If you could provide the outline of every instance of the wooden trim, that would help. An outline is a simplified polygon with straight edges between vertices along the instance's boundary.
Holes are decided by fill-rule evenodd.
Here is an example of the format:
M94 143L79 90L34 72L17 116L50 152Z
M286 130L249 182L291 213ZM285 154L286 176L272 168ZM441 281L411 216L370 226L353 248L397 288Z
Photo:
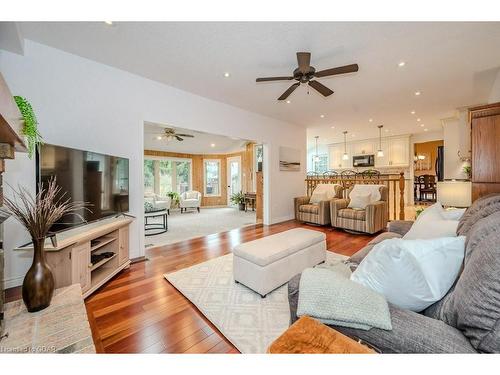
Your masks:
M470 122L474 119L496 115L500 115L500 102L496 102L498 103L493 103L491 104L473 107L469 109L469 122Z

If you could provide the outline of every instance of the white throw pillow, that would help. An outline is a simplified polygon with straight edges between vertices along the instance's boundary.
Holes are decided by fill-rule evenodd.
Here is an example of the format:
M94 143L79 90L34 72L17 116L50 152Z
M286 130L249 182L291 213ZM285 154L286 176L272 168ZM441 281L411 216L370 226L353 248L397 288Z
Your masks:
M327 193L325 192L318 192L314 191L312 195L309 203L312 204L317 204L321 202L322 201L328 200L327 197Z
M389 239L375 245L371 252L366 256L351 276L351 280L359 283L385 296L387 301L401 308L419 312L441 299L449 290L457 278L463 261L465 248L465 236L425 240L417 240Z
M464 213L465 213L466 209L460 209L453 208L449 209L443 210L443 217L448 220L460 220Z
M402 238L406 240L425 239L429 239L447 237L456 237L456 231L458 224L458 220L447 220L444 215L444 210L439 202L422 211L410 229Z
M367 205L371 204L371 193L367 193L363 194L359 193L358 194L350 196L350 201L348 205L349 208L358 209L365 209Z

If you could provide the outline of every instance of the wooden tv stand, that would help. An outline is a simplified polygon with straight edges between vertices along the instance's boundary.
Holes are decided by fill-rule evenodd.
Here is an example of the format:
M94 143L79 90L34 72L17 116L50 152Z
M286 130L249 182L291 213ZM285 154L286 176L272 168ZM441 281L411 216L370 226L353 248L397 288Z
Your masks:
M133 219L126 217L106 219L92 223L57 234L57 244L54 248L48 239L45 244L45 255L54 275L56 289L77 283L81 285L83 297L87 297L122 270L130 266L129 251L129 226ZM99 254L104 252L114 252L112 257L103 259L95 264L91 264L91 254ZM32 250L32 245L27 245L15 250Z

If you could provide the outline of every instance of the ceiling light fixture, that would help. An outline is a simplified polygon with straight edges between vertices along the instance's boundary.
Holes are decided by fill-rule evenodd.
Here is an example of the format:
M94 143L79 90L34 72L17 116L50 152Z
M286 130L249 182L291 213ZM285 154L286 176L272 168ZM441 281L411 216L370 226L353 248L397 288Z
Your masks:
M210 143L212 144L210 145L212 148L216 146L215 145L214 143Z
M325 118L325 115L323 114L320 115L321 118Z
M104 23L110 26L114 25L113 24L113 22L111 21L104 21Z
M229 72L225 72L224 75L224 77L228 78L229 76L230 78L230 73Z
M157 140L161 140L162 138L162 136L157 136L156 138Z
M403 61L402 61L398 63L399 68L400 67L404 67L406 63Z
M334 129L335 127L336 126L331 126L331 129Z
M421 127L424 127L426 125L424 124L420 124Z
M318 140L319 136L315 136L315 155L313 159L315 163L318 163L319 162L318 147ZM316 170L316 165L315 168Z
M344 136L344 153L342 157L343 160L348 160L349 158L348 154L347 153L347 140L346 142L347 133L349 132L345 131L343 132Z
M416 110L412 110L410 113L413 115L415 115L416 112L414 111Z
M415 94L415 96L420 96L421 94L421 92L420 91L416 91Z
M287 100L286 103L289 104L292 102L289 100Z
M382 138L381 133L383 126L384 125L380 125L378 126L379 132L379 148L377 152L377 157L383 157L384 155L381 144L381 140Z
M429 130L426 128L423 130L426 132Z
M367 121L372 122L373 122L373 119L371 118Z
M419 118L417 118L416 121L419 122L422 120Z

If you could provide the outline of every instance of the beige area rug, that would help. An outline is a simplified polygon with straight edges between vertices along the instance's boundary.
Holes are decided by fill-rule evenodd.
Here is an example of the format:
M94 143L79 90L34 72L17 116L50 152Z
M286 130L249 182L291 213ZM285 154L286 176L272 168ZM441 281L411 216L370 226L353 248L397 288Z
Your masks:
M290 314L286 284L262 298L258 294L240 284L235 283L233 279L233 254L228 254L163 276L202 312L239 351L246 354L255 353L265 353L270 344L289 327ZM347 257L327 251L327 265L333 265L338 264Z
M191 210L181 214L179 210L171 210L168 219L168 231L162 234L145 237L145 243L147 248L151 248L174 243L194 238L205 236L212 234L228 231L256 223L256 216L255 211L244 212L232 207L223 207L221 208L201 208L200 213L195 210ZM148 223L154 223L154 220L149 220ZM160 222L161 218L156 221Z

